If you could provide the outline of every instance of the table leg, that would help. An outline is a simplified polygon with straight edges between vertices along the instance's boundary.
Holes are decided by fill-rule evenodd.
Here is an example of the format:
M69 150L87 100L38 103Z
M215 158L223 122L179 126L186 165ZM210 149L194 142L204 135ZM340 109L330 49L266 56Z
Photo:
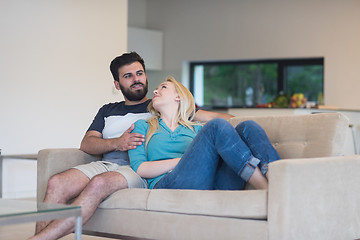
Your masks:
M77 240L81 240L82 238L82 217L81 215L76 217L75 230L75 239Z
M3 196L3 191L2 187L3 179L3 156L1 154L1 149L0 151L0 198L4 197Z

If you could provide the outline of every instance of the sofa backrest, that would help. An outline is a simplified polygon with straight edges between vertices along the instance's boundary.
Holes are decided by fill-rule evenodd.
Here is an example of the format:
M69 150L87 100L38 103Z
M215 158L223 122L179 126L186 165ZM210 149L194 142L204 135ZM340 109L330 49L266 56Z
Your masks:
M254 120L264 128L270 140L282 159L295 158L308 158L334 156L342 155L345 141L349 126L349 121L347 117L340 113L317 113L319 114L299 115L276 116L234 117L228 121L234 126L245 120Z

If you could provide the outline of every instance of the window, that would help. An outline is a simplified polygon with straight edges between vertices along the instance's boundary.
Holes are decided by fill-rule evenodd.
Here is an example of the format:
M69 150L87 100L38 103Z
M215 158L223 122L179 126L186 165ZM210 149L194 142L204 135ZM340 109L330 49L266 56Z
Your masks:
M303 93L308 101L317 102L320 95L323 95L323 58L312 58L308 59L293 59L263 60L220 62L190 62L190 89L194 96L196 104L201 107L209 108L228 107L253 107L271 102L280 94L284 94L289 97L295 93Z

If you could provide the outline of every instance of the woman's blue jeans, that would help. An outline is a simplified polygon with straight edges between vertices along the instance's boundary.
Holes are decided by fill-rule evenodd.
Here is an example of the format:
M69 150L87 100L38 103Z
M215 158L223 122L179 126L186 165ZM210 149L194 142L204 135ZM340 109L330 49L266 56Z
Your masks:
M271 144L264 130L255 121L246 121L241 123L235 128L227 121L223 119L215 119L208 122L199 132L190 145L174 170L167 174L156 184L155 188L178 189L194 189L211 190L215 189L222 190L239 190L244 188L244 185L252 175L256 167L259 166L264 174L267 170L267 163L280 159L278 154Z

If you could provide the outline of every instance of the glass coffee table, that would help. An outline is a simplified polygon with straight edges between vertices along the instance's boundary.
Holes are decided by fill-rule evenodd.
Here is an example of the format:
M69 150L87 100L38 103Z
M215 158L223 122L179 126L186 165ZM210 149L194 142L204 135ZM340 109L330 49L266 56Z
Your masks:
M18 200L4 199L0 199L0 225L14 224L27 222L38 221L51 220L63 218L74 217L76 218L75 231L75 240L81 240L82 226L81 208L79 206L75 206L58 204L52 204L33 201Z

